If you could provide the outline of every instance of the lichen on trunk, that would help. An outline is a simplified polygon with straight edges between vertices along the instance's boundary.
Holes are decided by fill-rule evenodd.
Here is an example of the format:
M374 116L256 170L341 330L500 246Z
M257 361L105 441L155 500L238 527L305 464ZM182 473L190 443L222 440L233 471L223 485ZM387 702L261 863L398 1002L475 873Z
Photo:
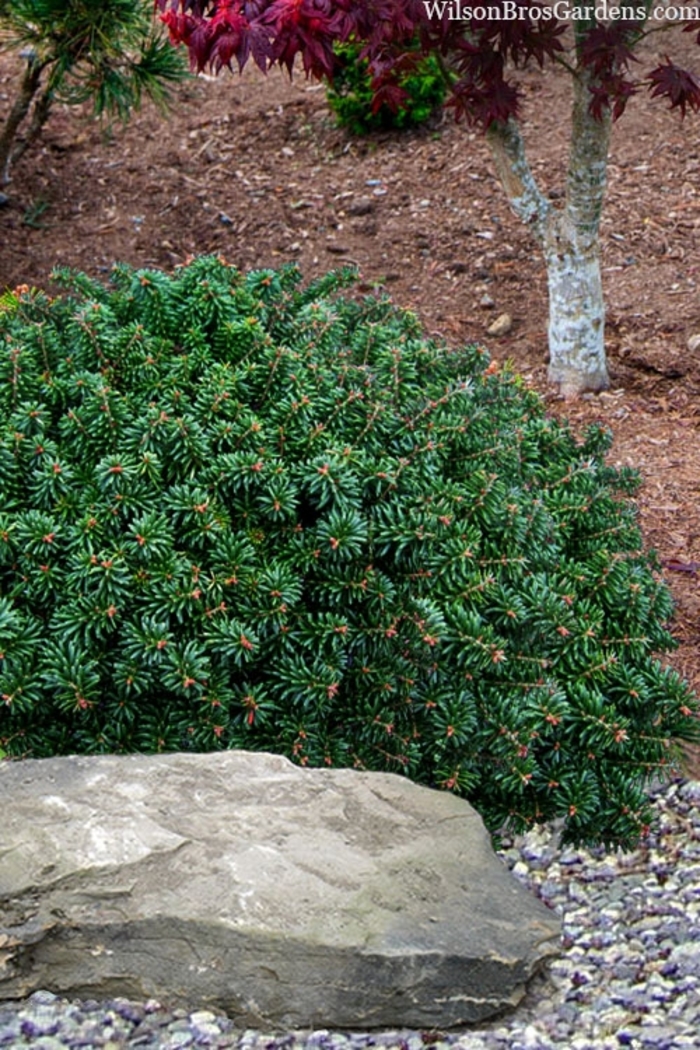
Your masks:
M549 299L549 322L548 327L549 359L548 379L566 396L575 396L585 391L599 391L609 386L604 343L604 329L605 311L597 243L588 241L583 243L560 212L552 217L543 248L547 272Z
M599 227L606 183L607 159L611 124L609 111L599 119L590 112L592 78L587 70L579 69L573 79L574 91L571 140L565 198L562 208L555 208L540 189L528 164L523 140L516 122L495 123L488 129L487 137L496 169L507 194L512 209L530 228L542 251L547 270L549 299L549 380L566 396L575 396L586 391L600 391L609 385L604 342L605 312L599 258Z

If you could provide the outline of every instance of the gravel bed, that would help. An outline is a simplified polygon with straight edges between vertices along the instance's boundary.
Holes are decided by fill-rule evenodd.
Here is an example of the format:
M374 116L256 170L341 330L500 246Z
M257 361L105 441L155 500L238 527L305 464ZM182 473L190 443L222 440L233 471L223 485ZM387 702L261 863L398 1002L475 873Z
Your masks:
M631 854L611 854L601 850L558 849L553 832L544 828L506 844L501 856L517 877L563 916L563 949L547 975L537 978L518 1010L488 1026L459 1033L394 1032L340 1033L323 1030L275 1034L237 1028L229 1018L204 1009L190 1012L153 1001L137 1003L118 998L105 1002L64 1000L47 991L37 992L25 1002L0 1003L0 1048L31 1047L43 1050L138 1047L165 1050L202 1047L250 1050L363 1050L371 1047L401 1050L447 1050L590 1050L671 1050L700 1047L700 782L677 781L656 790L654 801L659 820L643 847Z

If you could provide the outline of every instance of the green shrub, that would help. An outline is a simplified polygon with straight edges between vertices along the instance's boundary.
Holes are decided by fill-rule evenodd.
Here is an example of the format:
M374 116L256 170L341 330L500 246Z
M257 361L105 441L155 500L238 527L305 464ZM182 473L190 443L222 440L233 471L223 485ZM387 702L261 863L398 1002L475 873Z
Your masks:
M406 94L396 110L384 102L375 113L373 109L374 94L371 86L372 78L367 61L359 58L363 46L358 43L335 44L337 67L332 83L326 87L326 97L339 125L360 136L374 130L412 127L424 123L442 107L446 93L445 82L436 57L429 54L399 76L398 85Z
M415 318L380 300L356 302L337 294L350 274L331 274L302 290L295 269L242 274L222 260L200 258L174 273L116 268L111 292L80 274L59 274L72 293L55 299L31 291L5 298L0 308L0 747L10 755L245 748L282 752L299 763L390 770L469 797L493 830L563 816L569 840L634 844L649 817L643 786L674 758L669 740L694 737L696 702L682 681L651 656L672 646L669 596L640 547L631 500L634 475L605 466L608 432L593 428L581 444L514 375L491 366L480 347L452 350L423 338Z

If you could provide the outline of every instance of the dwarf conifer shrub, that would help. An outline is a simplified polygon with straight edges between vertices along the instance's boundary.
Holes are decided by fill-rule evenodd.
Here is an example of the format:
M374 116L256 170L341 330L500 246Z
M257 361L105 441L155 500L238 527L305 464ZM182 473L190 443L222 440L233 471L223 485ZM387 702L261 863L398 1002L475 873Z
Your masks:
M326 87L326 98L340 126L357 135L364 135L372 131L409 128L422 124L441 109L447 91L444 78L437 59L433 54L423 57L398 76L397 83L403 96L394 109L384 102L375 108L371 74L369 62L361 57L362 45L352 41L335 45L336 66L332 82Z
M302 289L296 269L242 274L221 259L200 258L170 274L118 267L110 291L80 274L60 273L69 295L18 293L0 303L0 747L10 755L249 748L279 751L299 763L394 771L470 798L493 830L563 816L568 839L630 845L649 819L643 786L673 758L670 740L694 736L696 702L681 680L652 656L671 647L669 595L640 544L632 502L634 475L605 466L608 433L595 428L579 443L565 423L546 417L541 401L512 374L496 369L479 346L453 350L424 338L414 317L376 299L357 302L340 294L349 273L331 274Z

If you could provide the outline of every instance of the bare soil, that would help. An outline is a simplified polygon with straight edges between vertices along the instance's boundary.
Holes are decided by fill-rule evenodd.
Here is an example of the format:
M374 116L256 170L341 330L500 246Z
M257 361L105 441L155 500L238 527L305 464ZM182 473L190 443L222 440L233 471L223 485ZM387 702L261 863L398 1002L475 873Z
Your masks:
M657 549L677 604L673 631L680 645L669 661L700 691L700 346L691 352L687 342L700 332L700 118L690 115L685 121L645 95L635 98L614 130L602 235L603 274L607 306L607 346L612 383L610 391L565 404L546 387L546 284L543 266L528 232L511 213L480 136L454 121L450 113L419 130L353 138L335 126L321 86L274 73L266 79L252 69L241 77L199 78L179 87L166 120L148 106L126 127L107 132L76 109L56 109L40 145L25 155L7 189L11 201L0 209L0 288L22 283L49 288L52 266L69 265L106 279L114 261L169 268L193 254L217 252L243 268L296 262L308 278L343 262L359 265L364 290L387 289L398 304L416 310L427 330L451 341L482 341L497 360L509 359L548 400L551 411L567 415L577 427L601 420L615 431L610 462L638 467L645 480L637 500L646 543ZM568 132L569 87L565 72L548 70L523 73L525 129L534 172L554 201L563 190ZM0 57L0 116L7 110L17 86L19 59ZM689 35L674 39L674 57L694 59L697 48ZM503 336L488 335L487 329L506 312L513 324ZM649 69L664 56L650 45L644 60ZM700 756L690 757L690 770L700 777Z

